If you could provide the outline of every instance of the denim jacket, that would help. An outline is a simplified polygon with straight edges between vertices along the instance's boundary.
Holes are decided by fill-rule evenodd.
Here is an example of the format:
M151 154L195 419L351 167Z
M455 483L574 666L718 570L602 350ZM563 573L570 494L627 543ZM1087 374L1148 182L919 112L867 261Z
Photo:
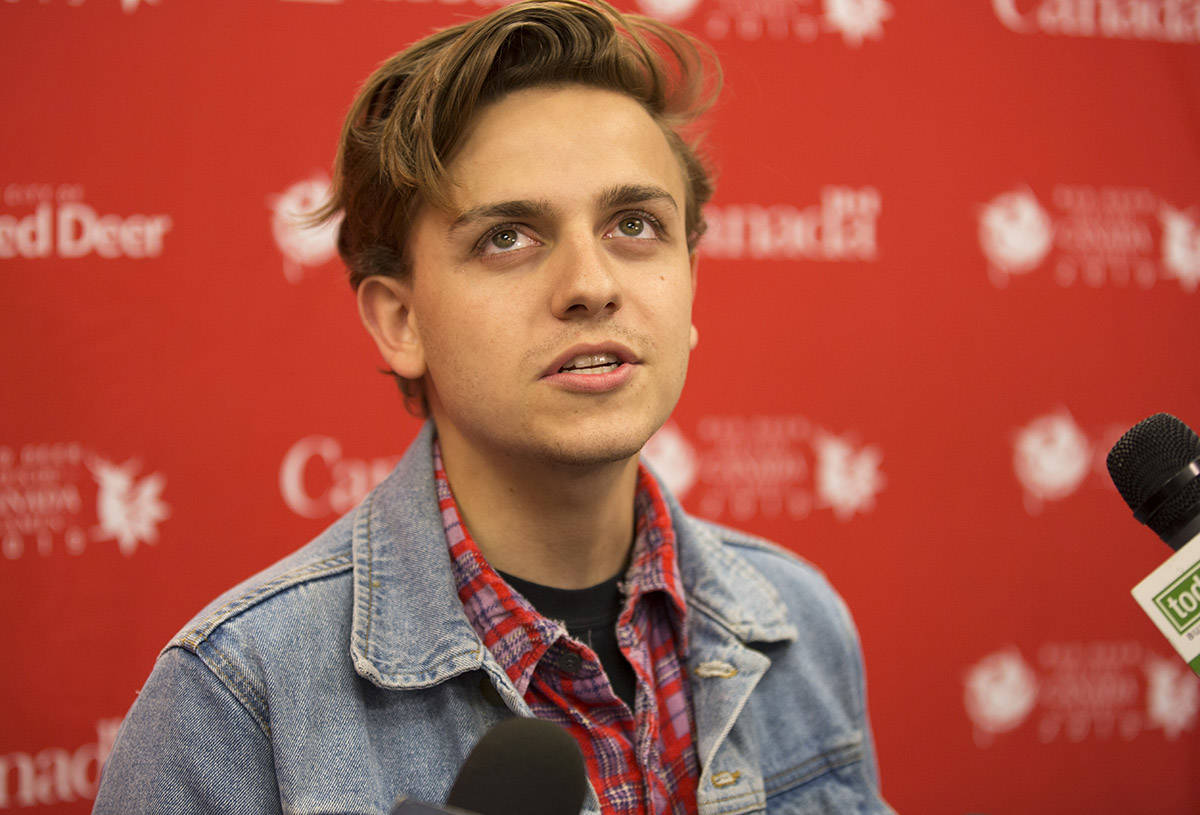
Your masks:
M303 548L222 596L191 621L165 648L126 718L104 770L94 813L387 813L398 796L442 802L459 767L481 734L502 718L532 714L470 625L455 592L431 467L432 425L426 425L392 474L356 508ZM843 603L814 568L766 541L690 518L664 488L677 537L679 566L688 606L689 666L697 751L701 766L699 815L892 813L880 797L866 707L863 669L855 630ZM583 812L598 815L597 798L590 788Z

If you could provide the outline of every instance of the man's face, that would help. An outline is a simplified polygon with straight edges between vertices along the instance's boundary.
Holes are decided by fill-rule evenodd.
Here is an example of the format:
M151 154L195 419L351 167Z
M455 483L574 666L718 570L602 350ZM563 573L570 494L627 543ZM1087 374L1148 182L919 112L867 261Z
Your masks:
M414 221L409 245L413 270L409 317L419 345L432 412L441 434L456 434L480 453L577 464L615 461L632 457L669 415L680 396L693 339L691 312L695 280L684 231L685 186L681 167L659 127L634 99L612 92L578 85L518 90L481 110L449 167L459 213L448 214L425 206Z

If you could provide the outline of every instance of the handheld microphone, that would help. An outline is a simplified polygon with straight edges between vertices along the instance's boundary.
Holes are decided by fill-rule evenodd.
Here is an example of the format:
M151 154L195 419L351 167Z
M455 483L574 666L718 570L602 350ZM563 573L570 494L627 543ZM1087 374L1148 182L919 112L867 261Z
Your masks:
M1194 671L1200 675L1200 437L1182 421L1168 414L1160 413L1145 419L1125 433L1108 454L1107 465L1113 482L1138 521L1147 525L1176 552L1132 590L1133 597Z
M451 788L445 807L441 808L406 798L396 802L390 815L577 815L582 808L587 787L587 775L582 754L573 737L557 724L533 718L515 718L502 721L485 733L466 759Z

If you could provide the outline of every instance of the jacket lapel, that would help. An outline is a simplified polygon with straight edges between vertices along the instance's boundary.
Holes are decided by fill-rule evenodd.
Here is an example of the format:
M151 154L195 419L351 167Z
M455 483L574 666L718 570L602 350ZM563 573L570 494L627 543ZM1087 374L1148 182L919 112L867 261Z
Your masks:
M757 646L795 641L798 631L787 619L783 604L773 585L723 544L712 526L688 517L668 493L667 498L676 532L681 579L686 590L689 640L688 666L697 752L701 770L697 794L700 815L754 811L766 808L760 757L762 748L754 731L741 716L754 689L770 667L771 661Z
M354 562L353 623L350 647L356 672L373 683L386 689L410 689L430 687L466 671L480 669L491 656L470 624L458 598L438 507L431 462L434 425L427 422L393 472L369 494L356 511L352 548Z

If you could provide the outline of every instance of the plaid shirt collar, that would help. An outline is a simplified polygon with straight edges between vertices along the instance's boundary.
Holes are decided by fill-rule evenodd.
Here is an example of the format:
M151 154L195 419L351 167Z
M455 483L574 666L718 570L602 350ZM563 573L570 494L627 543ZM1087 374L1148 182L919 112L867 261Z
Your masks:
M463 524L442 463L440 445L435 440L433 450L435 483L457 591L469 621L523 696L540 661L557 639L568 634L561 623L545 618L503 580L488 563ZM666 596L673 636L683 654L687 654L686 607L676 554L675 537L666 503L653 476L639 462L635 503L635 531L630 560L623 582L625 601L617 627L633 626L638 606L656 593Z

